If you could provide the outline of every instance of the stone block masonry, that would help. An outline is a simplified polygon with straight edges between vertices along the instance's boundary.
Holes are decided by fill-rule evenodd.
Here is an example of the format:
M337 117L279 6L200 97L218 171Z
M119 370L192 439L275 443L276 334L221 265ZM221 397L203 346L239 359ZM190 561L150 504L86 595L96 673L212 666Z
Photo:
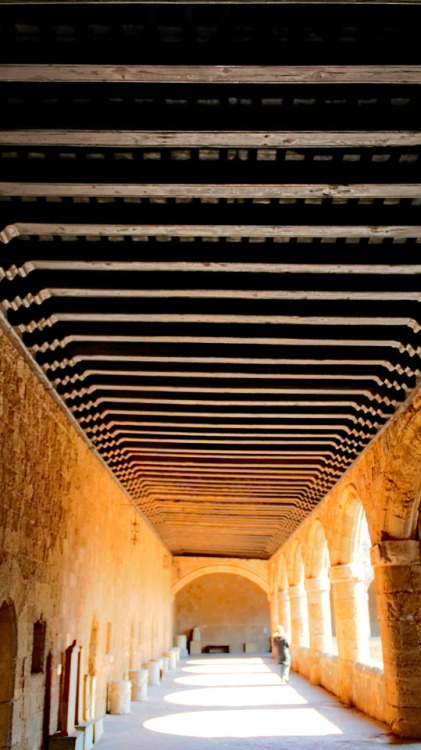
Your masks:
M0 616L0 628L11 635L8 641L9 654L2 654L2 666L7 667L12 687L3 691L10 704L13 722L6 721L0 745L12 745L18 750L40 747L44 738L63 728L62 701L66 650L75 640L78 653L77 718L81 721L101 717L107 710L107 685L112 680L128 678L129 669L140 669L143 662L158 656L172 645L171 565L164 567L164 556L169 553L147 523L137 516L140 526L137 545L131 543L131 525L135 513L125 495L78 434L9 341L0 333L0 478L2 490L0 509L0 605L12 613L9 627ZM35 623L46 623L40 671L31 672Z

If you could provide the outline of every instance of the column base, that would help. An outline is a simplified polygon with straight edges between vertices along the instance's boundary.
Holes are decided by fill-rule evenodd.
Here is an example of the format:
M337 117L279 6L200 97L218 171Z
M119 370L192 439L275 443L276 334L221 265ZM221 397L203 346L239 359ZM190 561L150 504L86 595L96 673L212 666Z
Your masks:
M393 733L399 737L409 739L421 739L421 708L409 707L398 707L387 705L386 710L386 721L390 726Z

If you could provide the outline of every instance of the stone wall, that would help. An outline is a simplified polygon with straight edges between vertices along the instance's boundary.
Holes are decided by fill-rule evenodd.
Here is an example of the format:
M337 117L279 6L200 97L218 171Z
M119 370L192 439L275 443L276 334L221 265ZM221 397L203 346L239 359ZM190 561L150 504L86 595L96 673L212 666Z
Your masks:
M14 688L12 745L25 750L40 748L42 735L56 731L59 725L59 701L64 650L75 640L82 648L82 674L96 675L97 688L95 715L100 716L105 712L107 683L110 678L123 678L131 667L139 667L143 661L160 654L172 644L171 556L151 528L134 510L119 487L79 435L10 343L1 336L0 378L1 388L0 415L0 470L2 493L0 512L0 606L4 600L15 608L17 623L17 656ZM35 622L45 623L46 640L41 672L31 672L34 629ZM139 523L138 544L131 544L131 524L136 517Z
M202 648L212 645L229 645L231 652L244 652L245 643L255 644L255 651L268 651L270 634L269 606L267 596L257 585L238 575L216 573L202 576L180 590L175 599L175 619L177 633L185 633L190 640L194 626L201 627Z

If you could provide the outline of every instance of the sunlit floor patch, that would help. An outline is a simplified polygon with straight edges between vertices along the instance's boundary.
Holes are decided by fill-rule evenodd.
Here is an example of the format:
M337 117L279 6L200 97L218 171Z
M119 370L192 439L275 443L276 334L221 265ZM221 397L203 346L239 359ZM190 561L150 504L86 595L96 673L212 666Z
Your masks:
M230 664L220 664L216 665L212 664L197 666L189 666L183 667L183 672L203 674L218 674L222 675L229 674L238 674L267 673L272 672L267 665L261 664L242 665L229 663Z
M300 737L338 735L342 734L341 730L316 710L311 708L301 708L281 709L227 710L199 711L167 715L149 720L144 723L144 727L150 731L186 737L211 738L233 737L242 738L271 737L284 737L289 736Z
M189 686L210 687L220 686L222 681L224 686L257 685L280 685L280 677L269 670L267 673L249 674L251 673L237 674L226 674L222 676L217 674L199 674L179 677L175 679L175 683Z
M218 658L206 656L206 658L190 659L185 663L189 666L192 665L196 665L209 667L209 666L233 664L240 664L247 666L256 664L265 665L264 659L260 657L249 657L251 658L233 657L229 656L222 658Z
M243 707L291 705L302 705L308 703L305 699L290 687L279 685L279 689L272 686L238 687L222 687L195 689L188 691L179 691L165 695L165 701L176 705L224 707Z

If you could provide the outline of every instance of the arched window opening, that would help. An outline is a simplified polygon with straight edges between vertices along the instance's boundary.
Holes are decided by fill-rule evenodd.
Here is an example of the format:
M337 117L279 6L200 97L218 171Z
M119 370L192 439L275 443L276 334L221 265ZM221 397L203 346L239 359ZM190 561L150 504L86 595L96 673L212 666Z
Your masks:
M366 635L368 646L365 651L368 655L367 663L383 667L383 659L381 645L373 567L371 563L370 550L372 545L366 515L362 503L356 496L353 502L352 532L350 541L351 561L359 566L363 584L361 588L359 613L362 620L362 630Z
M360 524L360 561L363 568L364 578L364 585L366 600L366 607L368 624L369 646L370 662L378 666L383 666L383 659L380 635L377 606L377 602L374 577L374 572L370 557L371 541L366 517L362 508L362 516Z
M294 550L291 583L289 590L291 617L291 641L294 645L309 647L309 632L308 613L306 589L304 585L305 581L305 571L302 552L300 544L297 542Z
M288 588L288 577L286 561L283 555L282 555L279 560L277 600L278 598L278 622L277 624L282 626L287 634L291 637L291 615Z
M313 649L327 653L337 653L336 642L333 637L334 633L333 622L333 608L331 602L331 587L329 577L329 571L331 564L329 550L324 529L320 520L314 520L308 542L308 557L306 587L307 592L310 638L310 644Z

